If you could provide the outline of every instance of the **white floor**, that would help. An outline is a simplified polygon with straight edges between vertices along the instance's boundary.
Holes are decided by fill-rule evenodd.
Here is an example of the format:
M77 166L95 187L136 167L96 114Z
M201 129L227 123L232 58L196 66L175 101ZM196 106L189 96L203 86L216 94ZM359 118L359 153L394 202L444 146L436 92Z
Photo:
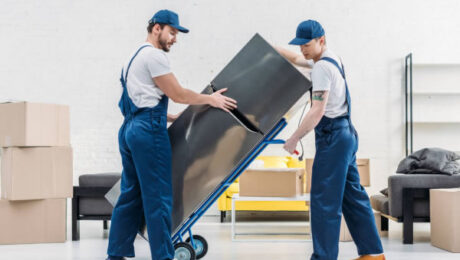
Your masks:
M307 260L312 252L312 242L264 242L258 241L232 242L230 223L218 223L218 217L206 217L194 227L194 233L204 236L209 244L208 254L202 259L234 260L232 259L247 260L271 259L284 260ZM102 222L84 221L81 224L81 239L78 243L70 241L60 244L14 245L0 246L0 260L87 260L106 259L107 233L102 230ZM389 237L382 238L387 259L393 260L404 259L425 259L440 260L460 259L460 254L454 254L431 246L430 239L429 224L415 224L415 241L414 245L403 245L401 241L401 224L390 222L390 228ZM352 259L356 257L356 248L353 242L341 242L340 247L339 259ZM149 248L147 242L139 238L135 241L136 253L136 259L149 260ZM266 222L258 222L249 224L253 231L271 231L272 228L266 226ZM277 222L273 224L278 232L289 231L292 227L286 227L284 223ZM243 223L238 232L246 231ZM302 222L296 231L303 231ZM265 236L261 239L272 239L277 237ZM289 236L291 239L300 237Z

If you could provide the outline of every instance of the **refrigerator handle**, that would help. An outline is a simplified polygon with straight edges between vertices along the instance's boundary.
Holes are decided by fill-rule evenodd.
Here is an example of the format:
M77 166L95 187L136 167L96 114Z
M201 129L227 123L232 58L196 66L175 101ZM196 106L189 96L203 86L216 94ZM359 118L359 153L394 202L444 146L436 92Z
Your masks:
M234 110L230 110L230 114L247 130L254 133L258 133L264 135L265 135L263 132L248 119L245 117L243 113L242 113L237 109L232 109ZM207 87L212 89L213 92L216 92L217 90L214 84L214 82L211 82Z
M230 110L230 114L245 128L249 131L253 132L254 133L259 133L262 135L264 135L264 133L249 120L237 109L232 109L234 110Z

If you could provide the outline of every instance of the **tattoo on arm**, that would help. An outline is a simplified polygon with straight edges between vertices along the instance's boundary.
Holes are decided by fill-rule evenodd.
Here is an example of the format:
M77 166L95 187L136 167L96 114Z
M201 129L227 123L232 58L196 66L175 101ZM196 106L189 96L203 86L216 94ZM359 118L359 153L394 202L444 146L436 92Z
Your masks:
M325 92L326 91L314 91L312 96L312 100L322 101L324 100L323 96Z

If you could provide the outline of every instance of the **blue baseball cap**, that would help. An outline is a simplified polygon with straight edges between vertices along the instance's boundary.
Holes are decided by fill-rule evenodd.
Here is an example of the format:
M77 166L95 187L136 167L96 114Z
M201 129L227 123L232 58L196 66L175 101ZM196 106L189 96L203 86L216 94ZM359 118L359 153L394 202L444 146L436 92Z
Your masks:
M157 23L166 24L171 26L179 30L180 32L187 33L189 32L189 30L179 25L179 19L178 14L174 12L169 10L163 9L165 10L161 10L154 14L154 15L149 21L149 23Z
M320 23L314 20L308 20L300 23L297 28L296 33L296 37L288 43L294 45L303 45L309 42L313 39L315 39L325 35L324 29L323 28Z

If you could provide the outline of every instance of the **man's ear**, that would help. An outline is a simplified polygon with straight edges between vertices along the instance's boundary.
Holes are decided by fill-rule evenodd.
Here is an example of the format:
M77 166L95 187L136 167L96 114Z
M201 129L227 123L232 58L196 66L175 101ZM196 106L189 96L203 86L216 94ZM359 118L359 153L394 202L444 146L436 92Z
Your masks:
M160 24L155 24L153 28L153 31L160 33L161 32L161 28Z
M324 35L320 37L320 43L321 45L325 45L326 43L325 36Z

